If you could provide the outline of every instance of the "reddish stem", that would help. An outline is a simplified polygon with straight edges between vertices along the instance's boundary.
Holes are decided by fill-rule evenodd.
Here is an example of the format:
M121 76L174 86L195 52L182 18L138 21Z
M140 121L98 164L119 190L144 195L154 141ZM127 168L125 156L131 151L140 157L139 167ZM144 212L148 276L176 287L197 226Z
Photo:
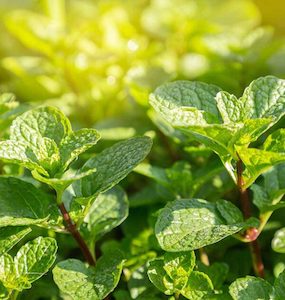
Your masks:
M95 261L87 245L79 232L76 227L71 218L64 205L64 203L62 203L58 205L61 212L64 220L66 224L66 229L70 232L73 237L77 242L88 264L93 266L95 265Z
M264 267L261 255L260 247L257 239L259 232L257 228L251 227L246 230L245 234L245 238L250 241L249 246L252 258L253 266L255 272L257 276L264 278ZM244 182L242 174L243 174L243 164L241 159L239 158L237 162L237 185L240 192L240 198L243 214L246 220L251 217L251 209L249 196L248 191L244 186Z

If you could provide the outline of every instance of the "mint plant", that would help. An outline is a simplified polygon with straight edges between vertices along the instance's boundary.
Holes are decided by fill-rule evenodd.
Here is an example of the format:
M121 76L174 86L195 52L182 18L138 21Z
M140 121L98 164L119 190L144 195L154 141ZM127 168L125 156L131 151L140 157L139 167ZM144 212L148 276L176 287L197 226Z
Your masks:
M85 297L89 299L104 299L117 285L121 274L124 258L119 250L101 258L96 262L95 242L107 232L120 224L128 216L128 200L124 191L115 185L130 173L134 167L144 159L150 150L151 146L151 139L147 137L139 137L120 142L106 149L88 160L82 167L74 169L69 166L81 154L95 145L101 136L95 129L81 129L77 131L72 130L70 122L61 111L54 107L46 106L30 110L17 117L13 122L10 128L10 140L0 141L0 158L5 162L16 164L30 170L35 182L46 184L54 191L54 195L23 179L9 176L0 177L1 208L0 219L0 262L0 280L5 290L3 298L7 299L12 296L16 299L18 292L31 287L31 283L41 277L54 264L57 247L55 239L40 237L24 245L19 251L14 260L7 252L26 235L31 231L30 226L34 225L58 232L69 232L78 244L89 266L78 260L74 259L59 262L53 270L55 282L63 293L68 294L74 299L81 299ZM78 281L78 276L83 279ZM90 276L86 281L85 276ZM74 282L69 281L74 277Z
M259 244L257 239L272 214L275 210L284 206L281 200L284 194L283 180L284 174L284 129L278 129L263 139L259 139L263 134L280 120L285 113L285 81L272 76L266 76L253 81L245 90L240 98L223 91L219 87L200 82L178 81L164 84L156 89L150 96L150 103L156 111L173 130L181 132L185 143L184 137L204 144L219 156L224 166L234 181L240 194L240 206L243 213L229 201L221 200L210 202L206 200L191 198L184 198L169 202L164 208L159 211L155 227L155 235L162 249L171 252L176 252L200 249L217 242L228 236L233 236L243 242L248 242L251 250L253 267L257 276L264 277L264 268ZM279 289L262 280L248 277L243 279L239 279L230 286L230 293L233 299L280 299ZM274 249L282 249L282 229L276 235L272 243ZM252 214L252 201L259 210L259 215ZM276 285L282 285L282 276L276 280ZM258 140L259 148L253 148L252 144ZM255 294L256 287L260 290L263 296ZM249 188L253 191L253 200L250 199ZM245 292L241 290L243 285L249 285ZM159 172L154 172L155 176L161 178ZM161 266L165 269L165 262L160 261ZM175 138L179 136L173 131Z

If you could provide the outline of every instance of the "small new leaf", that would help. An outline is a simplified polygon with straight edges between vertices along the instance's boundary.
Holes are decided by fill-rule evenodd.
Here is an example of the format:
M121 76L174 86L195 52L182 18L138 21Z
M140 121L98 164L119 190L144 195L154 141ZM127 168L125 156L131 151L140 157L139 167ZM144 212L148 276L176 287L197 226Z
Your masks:
M49 269L53 264L56 258L57 246L56 240L48 237L44 238L43 237L39 237L34 240L27 243L19 250L14 259L8 254L5 254L0 257L0 280L7 289L21 291L24 289L29 289L32 283L44 275Z

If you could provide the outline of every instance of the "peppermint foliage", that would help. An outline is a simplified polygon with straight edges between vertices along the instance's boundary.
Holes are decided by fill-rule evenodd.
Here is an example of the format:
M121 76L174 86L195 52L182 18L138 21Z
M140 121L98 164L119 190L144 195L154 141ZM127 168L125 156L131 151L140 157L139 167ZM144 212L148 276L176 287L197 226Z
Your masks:
M149 278L154 285L166 295L175 295L177 299L180 294L189 299L202 299L206 296L212 295L214 287L209 277L204 273L193 270L195 266L195 255L193 251L190 252L165 253L163 257L152 260L149 262L148 273Z
M34 240L27 243L21 247L14 258L6 253L0 256L0 279L3 285L7 290L10 295L14 290L19 291L31 288L31 284L45 274L53 264L56 258L57 244L55 239L39 237Z
M53 274L55 282L63 293L71 296L73 300L78 300L84 298L98 300L104 299L108 294L114 290L118 283L121 275L124 261L120 252L115 252L109 253L107 257L101 257L98 261L95 268L91 267L87 267L84 263L78 260L71 259L58 263L53 270Z
M198 141L204 144L218 154L232 177L236 180L235 166L231 163L237 161L240 156L246 167L244 185L247 187L254 182L259 175L269 169L272 165L284 162L282 151L283 131L281 130L275 133L265 142L262 150L248 148L250 144L255 141L267 130L279 121L284 114L285 81L272 76L266 76L253 81L245 90L240 99L223 91L218 87L200 82L180 81L167 83L157 88L150 98L150 103L159 114L172 126L193 137ZM273 145L271 139L275 141Z

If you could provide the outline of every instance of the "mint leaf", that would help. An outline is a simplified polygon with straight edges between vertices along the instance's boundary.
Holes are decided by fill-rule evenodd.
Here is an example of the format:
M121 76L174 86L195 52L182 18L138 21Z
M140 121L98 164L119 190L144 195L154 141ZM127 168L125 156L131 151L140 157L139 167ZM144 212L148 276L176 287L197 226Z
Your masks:
M267 76L265 77L261 77L255 80L245 90L242 99L245 99L248 104L244 109L248 111L248 118L273 118L276 123L285 113L285 82L283 79L279 79L273 76Z
M272 298L273 292L273 288L269 283L262 279L251 276L245 276L247 277L237 279L237 280L232 283L229 288L230 294L233 298L235 300L257 300L261 299L266 300L271 300Z
M23 114L15 119L10 129L11 140L20 141L29 145L33 148L37 148L36 142L38 138L46 138L55 141L56 145L60 144L63 138L70 134L72 132L71 125L69 121L64 115L61 111L54 107L48 106L45 106L37 108L28 111Z
M207 201L199 199L182 199L168 203L160 212L155 227L155 233L161 247L166 251L185 251L194 250L217 242L228 236L232 235L241 230L248 225L244 222L240 222L240 211L231 204L223 200L216 203L207 202ZM224 208L230 208L229 212L226 212Z
M89 129L85 128L72 133L65 137L61 142L60 149L60 153L62 168L64 170L68 167L71 162L82 153L84 152L96 144L100 137L99 133L94 129Z
M86 266L83 262L75 259L68 259L57 264L53 271L54 281L62 292L71 296L74 300L89 299L99 300L103 299L114 290L118 283L121 275L124 260L119 251L114 251L112 254L108 252L108 256L102 256L96 264L95 268Z
M0 177L0 208L1 206L0 215L0 227L12 225L13 226L38 224L42 226L49 227L57 224L60 215L59 214L57 206L51 197L38 189L32 184L19 179L11 177Z
M272 248L275 252L281 253L285 253L285 228L281 228L275 232L274 237L271 244Z
M187 284L183 289L181 293L185 298L193 300L200 300L205 299L204 297L213 293L213 285L209 277L205 274L201 272L195 271L193 271L190 275Z
M173 126L180 126L203 125L217 123L219 123L220 119L219 113L215 101L215 96L220 90L220 88L215 86L200 82L182 81L175 81L177 82L167 83L162 85L156 89L154 93L150 95L150 103L154 108L158 112Z
M10 129L10 140L0 142L0 158L5 161L13 163L19 164L31 170L36 176L38 180L49 183L48 179L53 178L60 180L70 163L79 155L97 143L100 137L98 133L95 129L82 129L73 133L69 120L65 117L61 111L54 107L44 106L26 112L14 120ZM71 180L65 182L64 188L73 181Z
M39 237L27 243L21 247L14 259L15 266L17 271L17 281L20 282L20 288L30 288L30 284L37 280L46 273L53 264L56 258L57 246L56 240L52 238L46 237Z
M273 166L285 162L285 129L280 129L275 132L267 137L262 149L255 149L251 148L247 149L243 148L238 148L237 151L239 155L246 167L244 174L245 180L245 186L252 184L259 175L269 170Z
M99 195L93 203L84 219L84 224L88 231L88 239L96 240L100 239L103 235L119 225L127 218L128 214L128 201L127 196L123 189L122 189L117 186L104 193Z
M179 129L185 134L195 138L198 141L206 145L219 155L221 159L231 176L236 180L236 176L232 164L232 160L239 160L235 152L240 150L236 147L242 146L242 150L246 155L247 148L250 143L254 141L265 131L274 124L284 115L285 81L272 76L266 76L253 81L250 86L246 89L242 97L238 99L235 96L223 91L216 87L199 82L178 81L165 84L157 88L154 93L150 95L150 103L159 114L173 127ZM255 160L254 168L261 168L262 161ZM246 179L252 183L256 177Z
M34 240L27 243L19 250L14 259L9 255L5 254L0 257L0 280L7 289L14 289L20 291L24 289L29 289L31 286L31 284L42 276L47 272L54 262L56 258L57 246L56 240L48 237L44 238L43 237L39 237Z
M31 232L31 229L27 227L13 226L15 227L10 226L6 227L0 228L0 256L7 252L15 245L24 237L29 233Z
M74 183L74 189L77 197L83 197L87 198L90 197L95 198L100 193L109 189L118 183L131 172L133 168L139 164L144 159L151 149L152 142L150 138L146 137L137 137L118 143L106 149L94 157L88 160L82 168L83 173L91 169L96 169L96 172Z
M16 277L16 268L13 259L9 254L5 253L0 257L0 280L6 289L14 289L16 286L17 288Z
M253 202L259 209L263 213L267 211L272 210L278 208L278 204L282 198L285 193L285 164L280 164L282 165L277 165L272 168L268 171L262 175L262 180L260 183L256 183L251 186L251 190L253 191Z
M213 288L212 282L206 274L199 272L193 270L195 266L195 256L193 251L189 252L165 253L163 258L158 258L150 261L148 268L148 275L151 282L162 292L167 295L177 295L181 294L188 299L202 299L206 295L212 294Z
M208 275L211 280L213 285L215 288L216 289L220 289L224 283L227 278L227 277L229 270L229 266L225 263L215 262L209 266L207 266L202 263L198 264L198 270Z

